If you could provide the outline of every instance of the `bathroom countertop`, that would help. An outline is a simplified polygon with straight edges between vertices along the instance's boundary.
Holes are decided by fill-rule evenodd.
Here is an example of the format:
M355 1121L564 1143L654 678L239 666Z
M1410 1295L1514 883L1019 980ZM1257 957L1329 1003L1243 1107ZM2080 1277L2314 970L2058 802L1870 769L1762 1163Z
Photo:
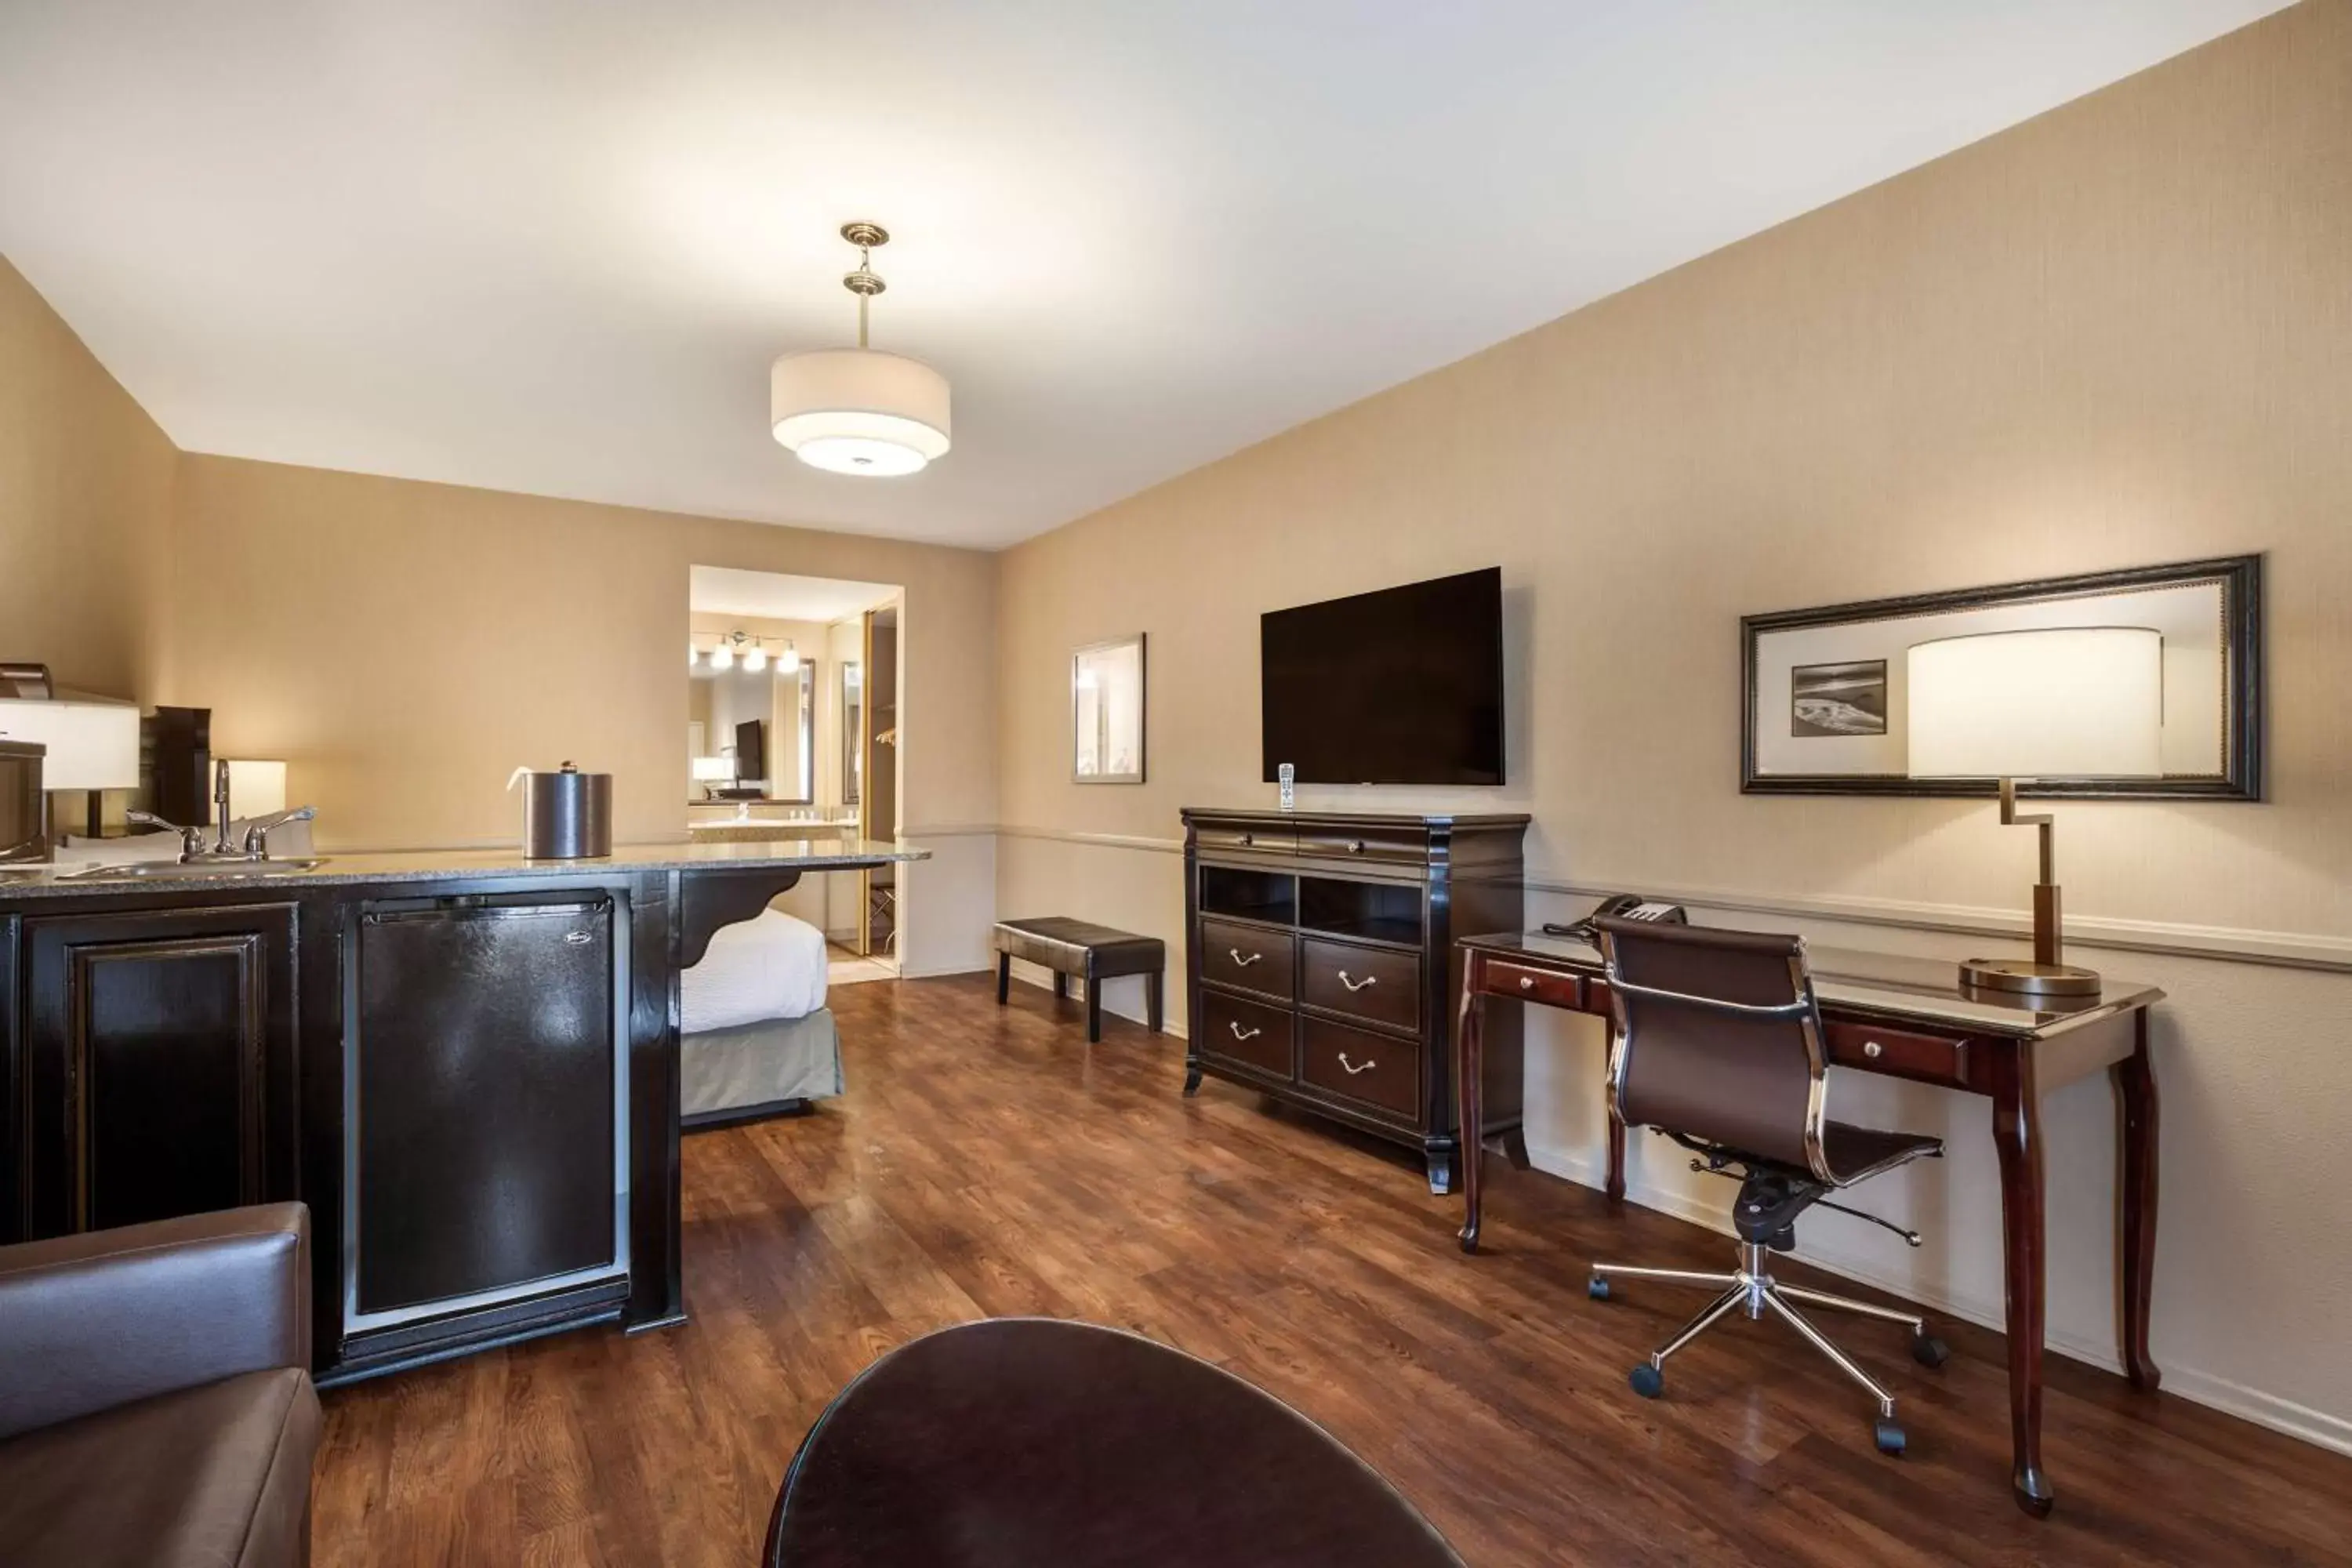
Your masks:
M274 869L265 864L194 878L90 878L75 876L88 867L12 867L0 873L0 904L21 897L310 886L340 883L444 882L461 879L564 878L621 873L729 869L850 869L927 859L932 852L903 842L875 841L836 835L751 842L704 841L620 846L607 858L537 861L512 850L455 849L320 855L319 866L306 870Z

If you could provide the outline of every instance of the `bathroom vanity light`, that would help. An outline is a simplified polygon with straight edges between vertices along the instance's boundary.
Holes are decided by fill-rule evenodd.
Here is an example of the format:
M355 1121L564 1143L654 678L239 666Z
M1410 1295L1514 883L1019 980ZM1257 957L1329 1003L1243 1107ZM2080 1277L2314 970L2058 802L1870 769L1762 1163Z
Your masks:
M899 476L919 471L950 449L950 387L941 374L915 360L868 347L869 301L887 286L870 268L870 250L888 241L887 232L871 222L852 222L842 226L841 237L860 248L860 263L842 282L858 299L858 340L856 348L817 350L779 357L771 367L772 429L776 439L808 465L837 473L872 477Z

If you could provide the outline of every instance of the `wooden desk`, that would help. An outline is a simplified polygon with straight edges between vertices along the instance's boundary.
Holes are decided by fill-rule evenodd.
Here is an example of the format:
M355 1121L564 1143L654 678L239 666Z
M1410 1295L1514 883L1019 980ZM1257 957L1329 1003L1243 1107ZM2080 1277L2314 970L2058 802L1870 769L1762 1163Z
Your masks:
M2109 978L2102 996L2068 1006L1961 989L1952 963L1851 950L1810 949L1830 1063L1988 1097L2001 1178L2008 1346L2016 1500L2031 1514L2046 1515L2055 1497L2040 1456L2046 1253L2043 1156L2038 1104L2042 1091L2106 1068L2118 1089L2120 1274L2118 1311L2121 1358L2133 1385L2153 1391L2160 1381L2147 1346L2158 1194L2158 1099L2147 1050L2147 1010L2164 995L2158 989ZM1486 998L1501 995L1605 1017L1613 1016L1601 954L1581 942L1540 932L1462 938L1464 982L1454 1045L1463 1126L1490 1136L1514 1128L1484 1119L1482 1026ZM1483 1138L1465 1138L1464 1251L1477 1250L1482 1203ZM1624 1128L1612 1118L1607 1189L1612 1200L1623 1197Z

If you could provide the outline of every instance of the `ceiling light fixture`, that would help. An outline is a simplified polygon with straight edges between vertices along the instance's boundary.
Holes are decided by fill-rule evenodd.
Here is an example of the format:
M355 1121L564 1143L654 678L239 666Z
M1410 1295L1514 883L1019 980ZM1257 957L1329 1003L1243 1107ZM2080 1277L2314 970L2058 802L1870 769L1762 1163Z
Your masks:
M940 373L915 360L868 347L869 302L887 287L870 267L870 249L888 242L888 234L877 225L860 221L843 225L841 236L860 249L860 263L842 282L858 300L857 347L811 351L779 357L771 367L772 427L775 438L805 463L828 471L870 477L899 476L919 471L950 449L950 386Z

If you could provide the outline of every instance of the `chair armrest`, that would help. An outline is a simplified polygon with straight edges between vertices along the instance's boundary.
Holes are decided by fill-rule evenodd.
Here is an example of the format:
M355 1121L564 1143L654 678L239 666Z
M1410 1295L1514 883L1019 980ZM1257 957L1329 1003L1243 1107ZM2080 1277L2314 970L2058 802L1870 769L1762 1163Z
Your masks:
M310 1364L309 1212L299 1203L242 1208L0 1247L0 1438L155 1395L253 1371Z

